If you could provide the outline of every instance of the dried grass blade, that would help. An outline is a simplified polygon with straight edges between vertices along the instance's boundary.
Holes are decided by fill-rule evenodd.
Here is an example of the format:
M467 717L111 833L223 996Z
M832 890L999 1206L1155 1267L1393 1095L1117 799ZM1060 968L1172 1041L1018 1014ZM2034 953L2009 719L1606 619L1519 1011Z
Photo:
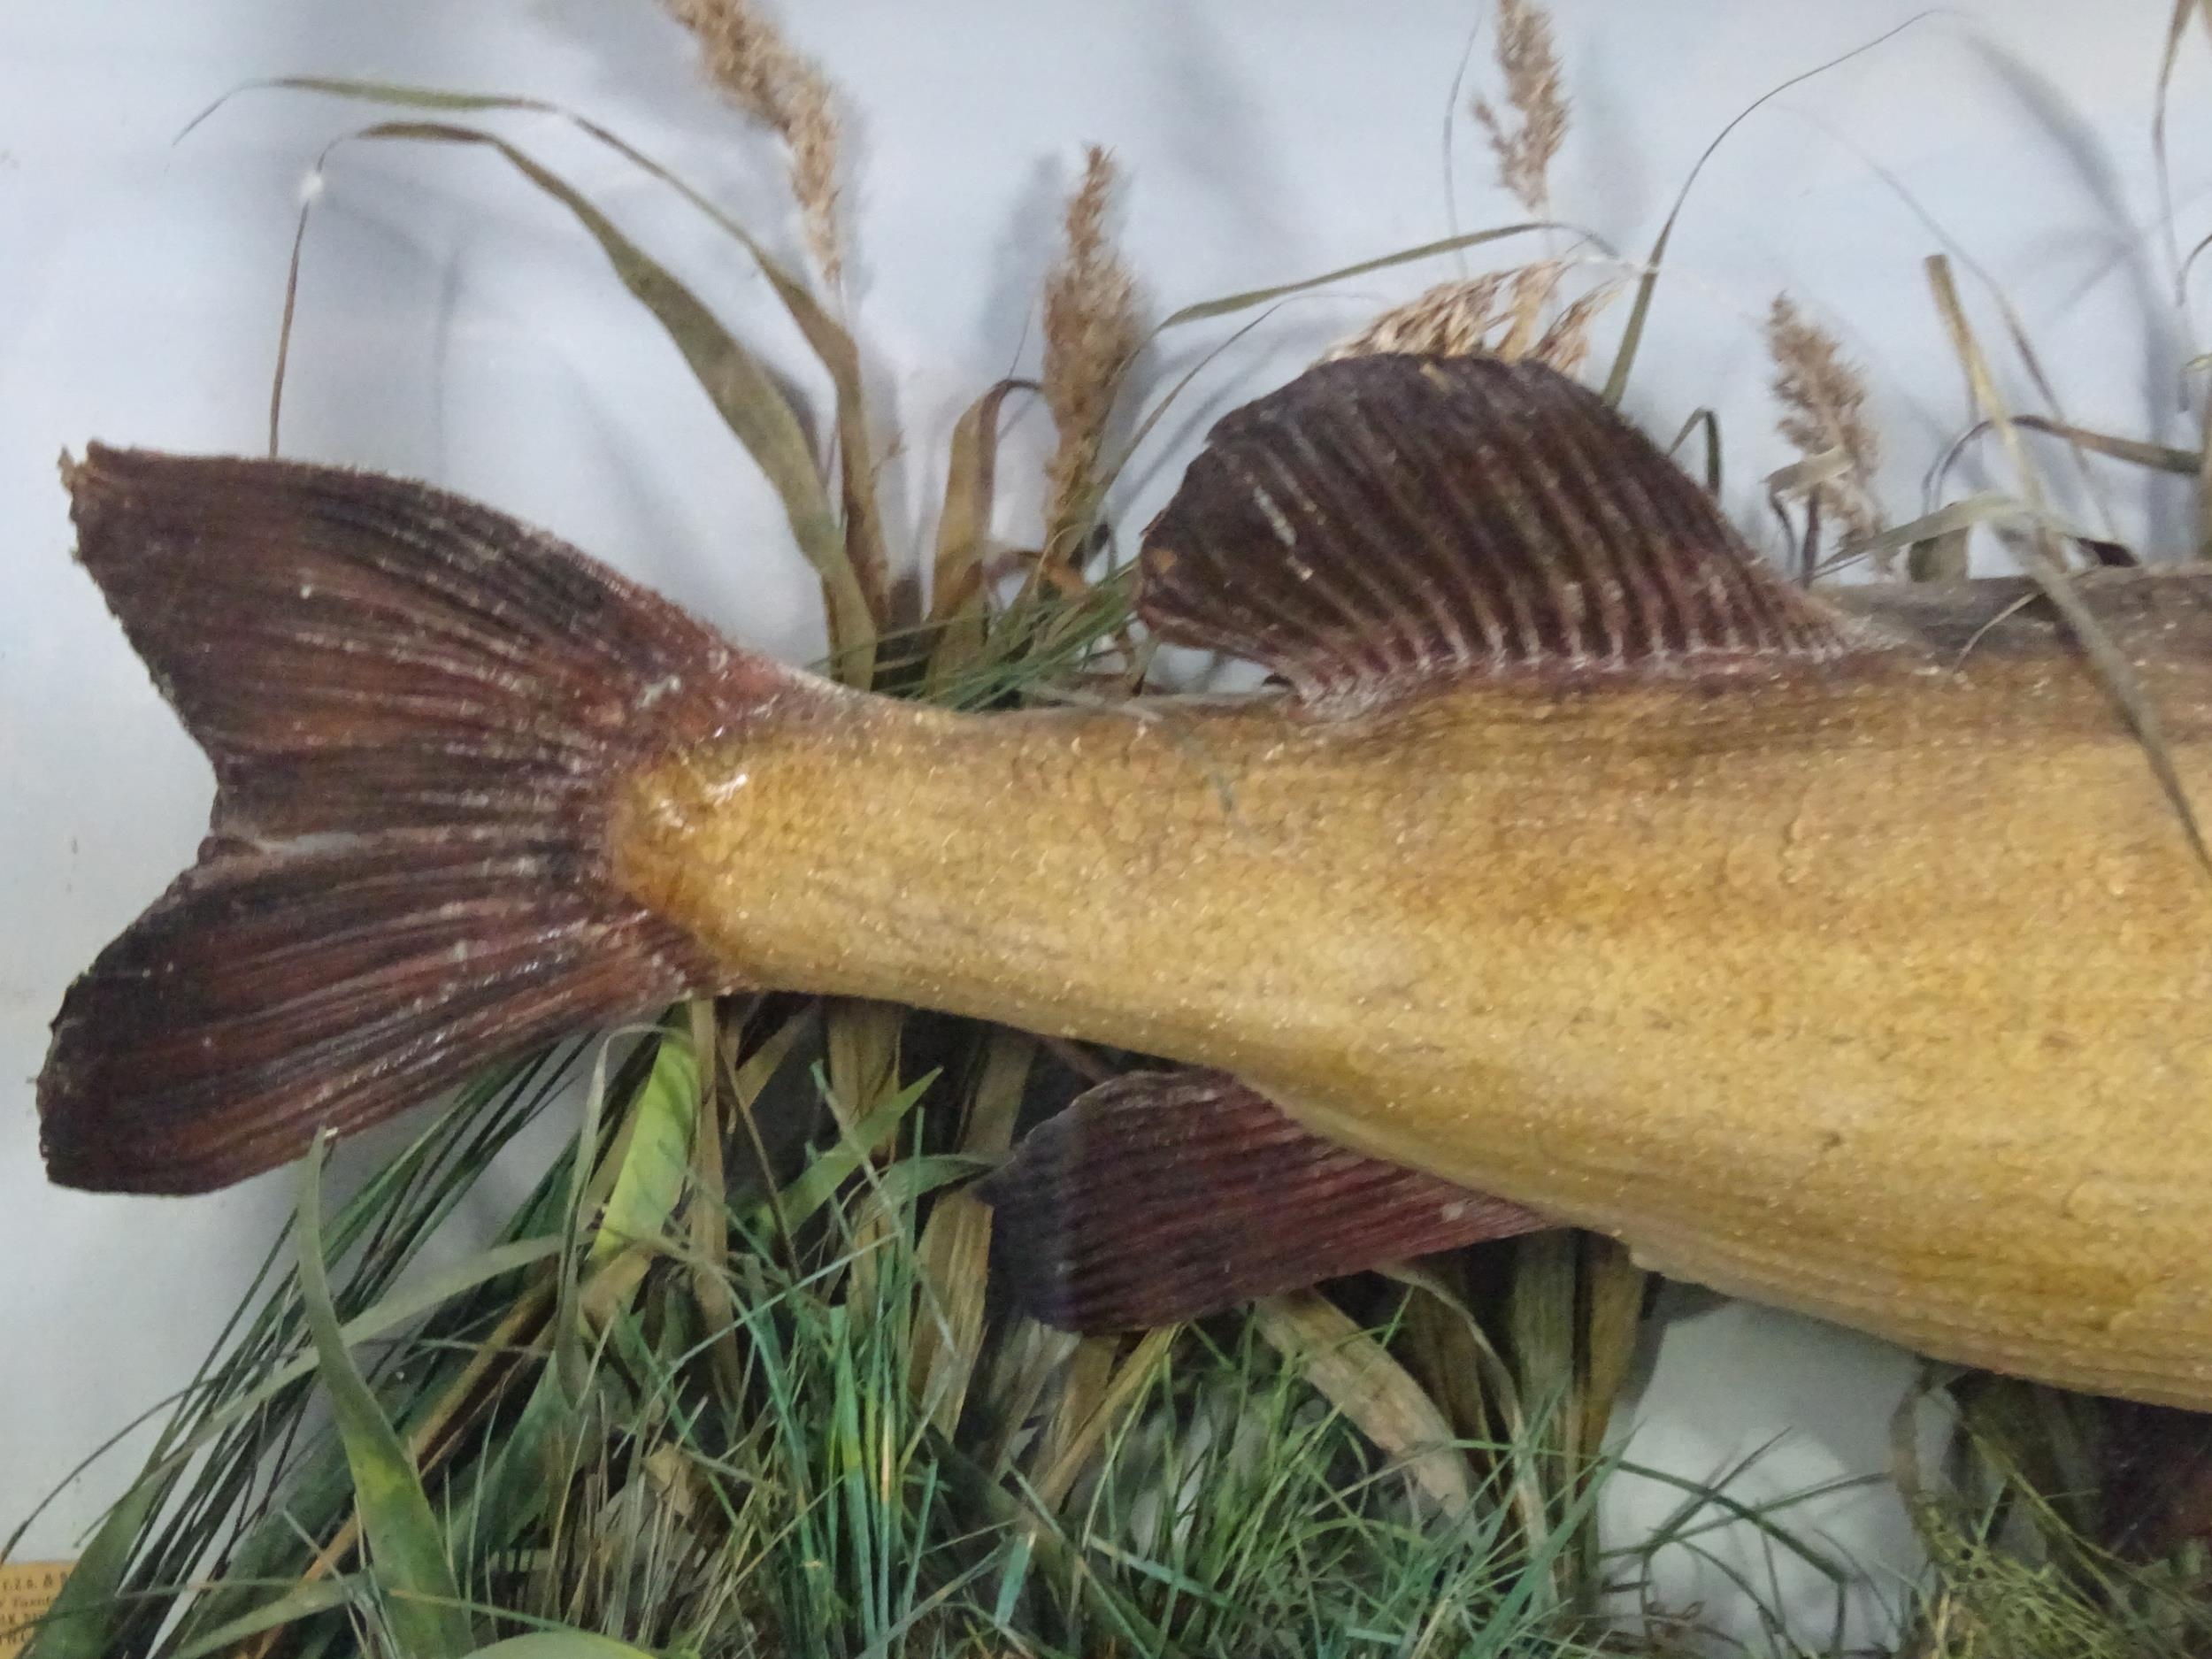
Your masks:
M1585 1468L1600 1455L1612 1415L1634 1363L1648 1275L1635 1265L1624 1246L1592 1233L1582 1240L1584 1292L1581 1438L1577 1451Z
M2127 658L2097 621L2069 579L2050 542L2038 479L1962 306L1946 256L1937 254L1924 261L1933 296L1967 376L1976 403L1999 433L2020 480L2023 492L2036 515L2028 541L2017 545L2015 551L2024 569L2059 611L2132 729L2200 867L2212 878L2212 855L2175 764L2155 708Z
M1000 423L1005 398L1017 390L1038 390L1033 380L1006 379L995 384L964 411L956 426L949 445L945 486L935 545L928 621L940 631L930 662L929 682L933 695L939 695L982 653L984 643L984 573L994 503Z
M1515 1241L1512 1281L1507 1306L1507 1336L1520 1382L1522 1396L1542 1414L1553 1433L1548 1439L1562 1454L1580 1444L1583 1401L1578 1352L1579 1334L1579 1240L1574 1233L1559 1230L1525 1237Z
M680 350L726 426L756 460L781 499L795 536L823 582L837 672L853 684L872 680L878 634L875 616L823 485L803 424L773 377L716 319L690 290L627 238L582 195L510 142L485 131L441 123L403 121L377 124L352 136L365 140L437 142L488 148L502 156L531 182L567 209L595 240L627 289L649 310Z
M1035 380L1006 378L995 384L964 411L956 426L949 445L946 485L935 549L930 621L943 622L963 609L980 590L984 555L994 499L999 424L1005 398L1014 392L1039 390Z
M409 1659L464 1659L475 1645L470 1617L463 1607L439 1527L411 1457L352 1359L333 1307L324 1264L319 1198L325 1142L319 1139L305 1160L296 1231L302 1308L320 1362L322 1379L353 1476L361 1528L370 1546L372 1577L383 1594L386 1618Z
M1089 1407L1079 1414L1068 1409L1056 1415L1065 1432L1048 1436L1051 1454L1034 1487L1041 1507L1048 1514L1056 1512L1112 1428L1148 1388L1169 1357L1181 1327L1172 1326L1149 1331L1097 1389L1071 1387L1062 1401L1064 1408L1081 1401ZM1109 1365L1118 1344L1109 1339L1087 1339L1071 1371L1084 1371L1087 1356L1094 1368L1101 1355Z
M2194 507L2197 557L2200 560L2212 560L2212 385L2208 385L2204 396L2200 419L2200 431L2202 445L2196 467L2197 488Z
M990 1209L966 1192L953 1192L939 1199L918 1245L915 1265L925 1302L915 1333L910 1364L927 1415L941 1433L951 1434L960 1417L982 1349L992 1225ZM1000 1027L988 1035L961 1147L963 1154L995 1160L1007 1152L1037 1045L1024 1033Z
M250 83L240 90L273 89L297 90L396 107L452 112L538 114L561 119L672 189L747 250L833 381L848 556L879 631L888 625L887 539L875 488L874 456L858 349L849 331L795 272L771 254L749 232L683 179L603 125L557 104L530 97L458 92L379 81L318 77L284 77ZM227 95L191 123L195 127L234 95Z
M736 1406L741 1391L741 1365L734 1333L735 1308L723 1270L729 1251L727 1194L728 1185L724 1162L724 1121L722 1110L726 1085L721 1064L718 1013L711 999L698 999L687 1008L692 1046L700 1074L698 1117L692 1140L689 1176L691 1194L686 1215L687 1242L693 1260L689 1287L711 1345L710 1362L726 1408Z
M2208 31L2212 31L2212 0L2176 0L2162 46L2155 88L2152 124L2152 145L2159 201L2161 227L2176 282L2175 300L2187 326L2190 311L2185 285L2186 269L2180 257L2175 234L2169 150L2165 134L2172 78L2177 65L2180 46L2192 11L2201 11Z
M1700 407L1687 418L1667 449L1670 457L1675 455L1694 430L1702 429L1706 442L1704 475L1707 490L1717 499L1721 495L1723 479L1722 447L1717 412L1709 407Z
M1534 1461L1519 1455L1517 1449L1530 1446L1532 1434L1540 1432L1541 1424L1532 1422L1524 1407L1523 1395L1509 1368L1468 1302L1427 1265L1402 1264L1385 1271L1386 1276L1417 1289L1463 1324L1481 1366L1484 1381L1500 1423L1502 1447L1515 1451L1515 1466L1509 1471L1513 1504L1530 1548L1540 1547L1549 1531L1548 1511L1541 1482L1542 1470Z
M1389 1353L1325 1296L1312 1291L1264 1299L1254 1305L1253 1317L1260 1334L1308 1378L1315 1388L1378 1448L1397 1463L1417 1486L1449 1515L1463 1513L1474 1495L1470 1467L1435 1402Z
M995 1479L1004 1478L1014 1463L1017 1449L1027 1448L1023 1437L1050 1380L1074 1361L1085 1340L1026 1319L1016 1319L997 1345L992 1361L987 1393L998 1426L977 1453L977 1462ZM1042 1459L1032 1457L1031 1467L1041 1466Z
M2081 449L2155 471L2184 475L2197 475L2202 465L2201 452L2096 432L2058 420L2031 414L2016 414L2012 418L2016 426L2057 437ZM1993 429L1993 423L1984 420L1963 435L1962 445Z
M1847 474L1851 469L1851 458L1841 448L1832 448L1772 471L1763 480L1770 493L1783 495L1800 494Z
M1608 404L1617 405L1624 393L1629 375L1647 323L1660 272L1674 230L1692 189L1705 165L1733 131L1754 113L1780 94L1877 48L1923 19L1925 13L1910 18L1860 46L1782 81L1756 98L1724 126L1699 156L1679 189L1640 275L1627 322L1602 394Z
M898 1042L904 1010L894 1004L846 1000L831 1005L826 1020L826 1063L830 1104L844 1127L870 1112L897 1087Z
M1164 318L1154 331L1155 337L1172 328L1231 314L1290 296L1312 291L1340 281L1517 235L1543 231L1570 232L1604 250L1606 245L1594 234L1571 225L1548 219L1528 221L1455 235L1356 263L1297 281L1240 293L1187 306Z
M1891 527L1861 542L1845 543L1823 569L1871 554L1905 549L1938 537L1971 530L1976 526L2008 527L2044 523L2055 534L2076 540L2084 534L2075 527L2053 519L2017 495L1994 490L1976 492L1906 523Z
M1500 1438L1488 1398L1486 1361L1465 1321L1448 1310L1436 1297L1425 1294L1409 1297L1405 1302L1399 1344L1420 1382L1436 1402L1458 1439L1471 1442L1489 1442Z

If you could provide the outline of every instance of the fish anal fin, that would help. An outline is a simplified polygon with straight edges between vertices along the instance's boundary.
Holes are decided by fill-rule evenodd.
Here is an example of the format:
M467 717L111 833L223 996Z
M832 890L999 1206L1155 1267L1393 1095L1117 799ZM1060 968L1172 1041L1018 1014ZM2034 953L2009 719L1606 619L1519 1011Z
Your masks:
M1445 680L1482 676L1720 673L1832 660L1877 646L1878 635L1791 585L1752 553L1697 483L1588 389L1537 362L1381 353L1329 361L1222 419L1143 541L1140 606L1151 628L1168 641L1223 651L1263 664L1311 703L1373 703Z
M1014 1158L985 1182L982 1194L995 1207L1000 1257L1022 1310L1050 1325L1087 1333L1138 1329L1202 1317L1251 1300L1469 1243L1515 1235L1552 1225L1523 1207L1349 1150L1308 1133L1258 1092L1218 1071L1133 1072L1093 1088L1025 1138Z

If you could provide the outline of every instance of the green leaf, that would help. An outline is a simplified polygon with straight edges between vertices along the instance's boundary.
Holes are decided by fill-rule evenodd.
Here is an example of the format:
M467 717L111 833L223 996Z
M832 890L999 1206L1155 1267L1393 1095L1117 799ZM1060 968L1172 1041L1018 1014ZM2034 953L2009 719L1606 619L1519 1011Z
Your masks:
M462 1605L441 1532L411 1457L351 1357L332 1302L323 1259L319 1196L325 1141L319 1138L305 1160L297 1219L298 1276L304 1317L318 1352L325 1387L355 1482L357 1508L370 1555L373 1577L386 1598L385 1614L400 1650L412 1659L462 1659L475 1644L470 1618Z
M627 1148L587 1257L587 1267L599 1268L631 1244L655 1240L662 1235L684 1189L688 1174L692 1141L698 1118L700 1080L696 1056L687 1033L672 1028L660 1033L651 1071L633 1102Z
M606 1637L578 1630L539 1631L502 1640L478 1649L466 1659L655 1659L649 1652Z

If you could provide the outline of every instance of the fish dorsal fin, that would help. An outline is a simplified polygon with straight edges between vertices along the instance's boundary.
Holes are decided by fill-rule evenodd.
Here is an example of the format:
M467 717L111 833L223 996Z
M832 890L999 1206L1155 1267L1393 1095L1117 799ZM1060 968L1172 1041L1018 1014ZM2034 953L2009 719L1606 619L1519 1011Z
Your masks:
M1835 659L1869 644L1870 637L1765 567L1727 525L1708 494L1589 390L1536 363L1388 354L1329 361L1223 419L1145 539L1141 560L1143 615L1161 638L1257 661L1312 702L1379 702L1439 680L1523 673L1704 672Z

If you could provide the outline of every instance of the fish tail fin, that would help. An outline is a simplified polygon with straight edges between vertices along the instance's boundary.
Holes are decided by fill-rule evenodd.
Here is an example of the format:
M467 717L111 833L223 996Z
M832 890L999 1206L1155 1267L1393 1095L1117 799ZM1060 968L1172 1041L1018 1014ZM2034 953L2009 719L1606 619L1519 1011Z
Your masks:
M84 564L167 699L214 764L219 796L198 862L98 957L65 996L37 1091L42 1152L54 1181L92 1190L186 1193L216 1188L292 1159L323 1129L348 1133L394 1115L482 1067L579 1027L643 1016L720 978L687 935L626 897L610 879L603 827L611 783L695 729L711 730L803 677L728 646L685 613L554 541L477 504L392 478L288 463L174 457L96 447L64 468Z

